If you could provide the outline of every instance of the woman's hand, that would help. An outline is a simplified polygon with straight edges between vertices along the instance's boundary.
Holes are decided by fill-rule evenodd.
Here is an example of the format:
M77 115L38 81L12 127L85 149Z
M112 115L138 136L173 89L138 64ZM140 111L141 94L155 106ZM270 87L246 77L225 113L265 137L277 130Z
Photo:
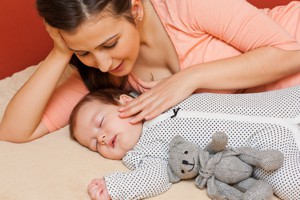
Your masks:
M92 200L110 200L110 197L107 190L105 180L102 178L98 178L100 179L93 179L89 185L88 186L88 192Z
M136 115L132 121L130 122L134 124L144 120L142 119L149 120L154 118L163 112L185 99L189 96L198 88L192 74L193 71L187 69L177 73L170 77L162 80L156 83L155 87L148 91L142 94L138 97L120 108L120 117L124 118ZM152 81L151 83L153 87L154 86Z
M51 26L46 22L44 21L45 26L48 33L52 39L54 43L54 48L52 48L56 50L60 53L65 54L71 57L71 56L73 53L68 47L65 42L60 33L60 30Z
M46 29L54 42L54 46L45 59L39 65L32 75L14 96L10 101L6 108L6 109L0 124L0 140L3 140L13 142L27 142L38 138L50 132L42 121L42 117L50 99L57 87L57 85L70 61L73 52L69 50L58 29L52 27L45 22ZM66 124L66 122L62 124Z

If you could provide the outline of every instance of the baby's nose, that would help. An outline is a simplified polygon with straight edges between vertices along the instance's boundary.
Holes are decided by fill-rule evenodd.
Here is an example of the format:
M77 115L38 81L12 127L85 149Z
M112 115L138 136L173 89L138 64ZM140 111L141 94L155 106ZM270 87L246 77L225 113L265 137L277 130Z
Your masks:
M106 134L99 134L97 138L98 142L103 145L107 144L106 143L105 141L106 137Z

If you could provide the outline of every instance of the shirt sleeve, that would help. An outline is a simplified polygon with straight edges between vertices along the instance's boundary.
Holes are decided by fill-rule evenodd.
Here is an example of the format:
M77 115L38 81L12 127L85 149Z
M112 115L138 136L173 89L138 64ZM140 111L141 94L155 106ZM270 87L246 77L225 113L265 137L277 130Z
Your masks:
M86 88L77 71L74 71L66 81L58 87L52 96L48 104L43 117L42 121L50 132L57 130L68 124L69 117L74 107L83 96L88 93L88 89Z
M265 13L247 2L243 0L189 0L187 1L177 2L180 3L187 2L187 12L189 13L188 17L190 25L195 29L199 30L223 41L224 41L242 52L246 52L253 49L264 46L272 46L288 50L296 50L300 49L300 44L292 35Z
M129 172L125 173L115 173L109 176L105 176L105 179L108 191L110 195L111 199L115 200L126 199L142 199L151 197L156 196L170 189L171 185L168 178L167 169L167 161L157 158L149 157L140 161L139 167Z

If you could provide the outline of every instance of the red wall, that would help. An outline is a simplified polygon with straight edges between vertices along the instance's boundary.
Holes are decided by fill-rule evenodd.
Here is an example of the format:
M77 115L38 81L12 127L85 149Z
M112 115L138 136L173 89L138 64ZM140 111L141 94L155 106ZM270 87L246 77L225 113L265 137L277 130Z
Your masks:
M11 75L15 72L19 71L27 67L38 63L43 60L52 47L52 42L45 30L41 18L39 17L35 8L35 0L3 0L0 4L0 79ZM289 0L247 0L251 3L259 7L272 7L276 5L281 5L291 1Z
M52 46L52 42L45 30L41 18L39 17L35 7L35 0L6 0L0 2L0 75L0 79L13 74L14 72L19 71L31 65L39 63L48 53Z
M267 7L271 8L278 5L284 5L292 1L293 0L247 0L247 1L260 8L269 8Z

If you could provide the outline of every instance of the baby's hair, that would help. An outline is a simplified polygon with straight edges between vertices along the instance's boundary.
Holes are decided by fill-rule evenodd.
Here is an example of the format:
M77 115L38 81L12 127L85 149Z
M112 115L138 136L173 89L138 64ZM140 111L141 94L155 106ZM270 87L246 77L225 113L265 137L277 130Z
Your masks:
M74 129L76 125L76 120L78 113L82 107L84 105L89 102L96 101L106 104L111 105L119 105L119 97L123 94L134 97L128 92L123 90L113 88L109 88L107 89L103 89L91 92L84 96L76 105L73 109L70 116L69 121L69 127L70 135L71 139L76 140L76 138L74 135Z

